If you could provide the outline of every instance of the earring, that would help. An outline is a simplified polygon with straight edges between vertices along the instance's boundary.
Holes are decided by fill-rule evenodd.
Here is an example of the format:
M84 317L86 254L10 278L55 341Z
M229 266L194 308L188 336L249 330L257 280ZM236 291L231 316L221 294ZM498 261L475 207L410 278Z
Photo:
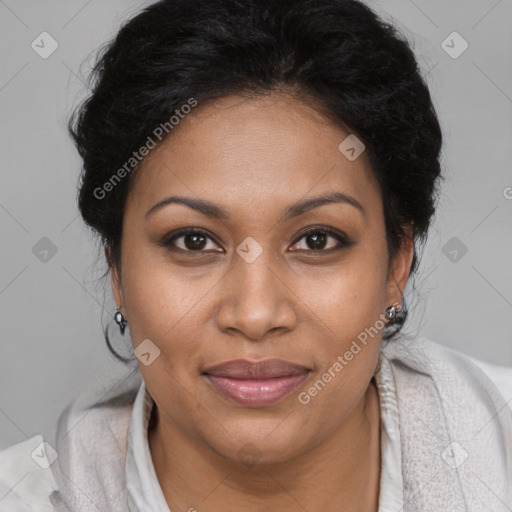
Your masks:
M117 324L119 325L121 334L124 335L125 330L127 322L123 315L122 314L119 309L119 307L118 306L115 315L114 313L114 318Z
M394 305L389 307L385 310L385 313L386 317L390 320L394 320L389 324L393 324L396 320L397 314L399 310L400 306L398 307Z

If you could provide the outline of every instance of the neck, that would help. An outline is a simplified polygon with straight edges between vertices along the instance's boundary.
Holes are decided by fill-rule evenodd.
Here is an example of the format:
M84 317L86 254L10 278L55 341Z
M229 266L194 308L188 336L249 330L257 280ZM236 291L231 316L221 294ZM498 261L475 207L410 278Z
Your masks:
M380 469L380 413L377 390L372 380L362 400L343 424L318 447L303 455L279 464L247 466L235 461L228 462L216 454L205 456L204 449L182 432L160 418L156 406L148 434L149 444L155 470L164 495L171 510L197 510L203 512L259 511L263 509L295 511L314 510L343 510L347 512L376 512L378 508Z

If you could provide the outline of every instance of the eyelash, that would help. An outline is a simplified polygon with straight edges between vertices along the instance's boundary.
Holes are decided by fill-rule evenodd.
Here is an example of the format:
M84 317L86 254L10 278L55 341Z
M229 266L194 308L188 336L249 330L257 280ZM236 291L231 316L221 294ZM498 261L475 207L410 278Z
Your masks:
M312 233L324 233L331 237L336 239L339 243L338 247L327 249L320 249L316 250L310 249L302 249L294 251L295 252L321 253L325 253L329 254L336 251L350 247L352 243L347 237L336 231L330 228L318 227L314 227L301 234L292 245L295 245ZM194 253L201 254L208 251L202 250L192 251L194 250L182 249L174 246L174 242L178 239L188 235L198 234L203 235L218 245L220 245L210 235L206 230L199 228L184 228L172 234L172 236L167 236L162 240L161 245L177 251L194 254Z

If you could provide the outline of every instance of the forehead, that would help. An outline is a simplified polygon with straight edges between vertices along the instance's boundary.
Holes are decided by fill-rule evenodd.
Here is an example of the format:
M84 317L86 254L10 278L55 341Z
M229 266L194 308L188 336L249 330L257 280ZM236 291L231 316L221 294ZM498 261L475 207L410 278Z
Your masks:
M147 156L138 171L133 188L135 198L133 206L148 209L166 196L177 194L200 198L225 205L271 209L303 197L333 191L342 192L357 198L367 209L380 205L378 185L365 152L352 161L340 151L339 145L350 135L308 105L284 94L273 94L267 96L251 98L231 96L197 107L183 119L167 139Z

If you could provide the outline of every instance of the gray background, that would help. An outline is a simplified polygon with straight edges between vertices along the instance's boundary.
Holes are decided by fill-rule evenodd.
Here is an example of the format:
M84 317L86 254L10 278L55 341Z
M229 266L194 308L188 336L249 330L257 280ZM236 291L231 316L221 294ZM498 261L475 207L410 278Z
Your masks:
M88 93L82 82L100 45L114 35L120 24L147 3L131 0L50 1L0 0L0 107L1 111L0 230L0 315L1 337L0 378L0 449L52 427L65 405L100 372L115 372L121 380L130 370L115 361L104 345L101 322L113 321L114 304L108 284L97 280L105 268L102 260L97 263L99 246L77 215L76 191L80 160L64 128L71 109ZM406 294L413 313L406 332L416 332L482 360L512 366L512 107L511 32L512 4L511 0L417 0L401 1L383 0L367 2L384 17L392 18L411 42L426 75L444 133L443 170L446 182L412 294ZM58 48L48 59L42 59L30 45L45 30L58 42ZM470 46L455 59L442 48L442 42L456 30ZM45 257L37 249L45 236L57 249ZM460 40L447 38L452 52L461 49ZM115 336L114 345L122 351L123 340Z

